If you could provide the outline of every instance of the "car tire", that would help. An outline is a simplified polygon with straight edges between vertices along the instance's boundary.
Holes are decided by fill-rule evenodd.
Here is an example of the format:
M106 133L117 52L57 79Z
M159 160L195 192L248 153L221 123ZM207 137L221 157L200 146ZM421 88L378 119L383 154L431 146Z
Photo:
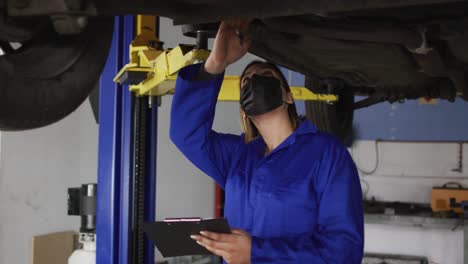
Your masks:
M333 103L322 101L305 101L306 117L321 131L329 133L339 138L347 146L351 146L354 137L353 130L354 102L354 95L351 89L340 89L337 93L339 100ZM311 82L306 77L306 87L310 89Z
M89 18L89 23L82 33L75 35L60 35L54 31L52 25L33 38L16 51L0 56L0 130L9 131L26 130L46 126L60 120L78 108L87 97L98 81L102 70L105 64L112 40L114 20L112 17Z

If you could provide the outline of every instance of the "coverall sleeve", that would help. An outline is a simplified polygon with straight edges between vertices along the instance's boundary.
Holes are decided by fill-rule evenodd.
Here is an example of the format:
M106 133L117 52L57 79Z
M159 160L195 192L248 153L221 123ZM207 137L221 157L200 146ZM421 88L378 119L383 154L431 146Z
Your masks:
M295 237L281 238L269 238L265 239L252 237L252 263L340 263L360 264L362 260L364 243L362 196L359 178L355 165L345 147L340 144L332 144L323 157L321 168L315 180L319 202L318 209L318 220L316 228L313 233L300 235ZM263 254L268 251L268 255Z
M179 71L178 78L176 82L175 92L172 103L170 122L170 138L180 151L196 166L212 178L223 188L234 156L242 141L241 136L235 135L218 133L212 130L217 99L223 80L224 74L217 75L212 78L201 78L201 80L196 80L201 68L204 64L194 64L186 67Z

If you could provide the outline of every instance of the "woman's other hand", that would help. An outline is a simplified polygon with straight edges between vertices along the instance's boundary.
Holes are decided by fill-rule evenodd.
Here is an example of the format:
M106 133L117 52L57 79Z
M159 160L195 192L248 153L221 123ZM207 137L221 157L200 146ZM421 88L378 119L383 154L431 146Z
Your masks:
M213 48L205 64L205 70L212 74L218 74L224 71L227 66L235 62L244 56L247 52L250 46L250 42L246 35L249 25L251 21L239 20L233 20L229 21L223 21L220 25L214 43Z
M202 231L198 236L191 236L197 243L204 247L212 253L221 257L229 264L250 264L251 256L251 236L243 230L237 229L231 229L232 234L223 234L210 232L206 231Z

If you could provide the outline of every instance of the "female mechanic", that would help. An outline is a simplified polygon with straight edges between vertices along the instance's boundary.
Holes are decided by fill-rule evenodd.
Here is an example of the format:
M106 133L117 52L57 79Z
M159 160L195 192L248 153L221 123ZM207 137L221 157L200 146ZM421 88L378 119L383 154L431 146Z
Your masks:
M241 76L240 87L241 91L240 106L241 124L244 131L242 135L223 134L212 130L216 104L226 67L240 59L249 49L249 40L242 35L248 28L249 23L244 21L221 22L211 53L205 63L188 66L179 72L172 105L170 135L171 139L183 154L195 165L216 181L225 191L225 216L233 228L231 234L204 232L191 237L199 244L231 264L264 263L304 264L321 263L361 263L363 251L363 223L362 196L358 174L354 163L347 150L338 139L320 131L309 121L298 117L292 95L286 79L274 64L256 61L247 66Z

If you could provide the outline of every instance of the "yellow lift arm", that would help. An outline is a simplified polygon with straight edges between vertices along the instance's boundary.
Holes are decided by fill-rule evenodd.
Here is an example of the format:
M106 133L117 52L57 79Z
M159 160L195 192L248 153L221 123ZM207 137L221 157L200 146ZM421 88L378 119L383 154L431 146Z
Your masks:
M160 96L173 93L178 71L186 66L204 61L209 55L210 51L201 49L196 49L194 45L180 45L172 49L162 50L159 46L159 40L156 36L156 17L139 15L137 18L137 36L130 46L130 62L121 69L114 79L115 82L130 85L130 90L138 96ZM223 101L239 101L240 95L239 76L225 75L218 100ZM336 95L316 94L304 87L297 87L291 86L293 96L295 100L321 100L329 102L335 101L338 99Z

